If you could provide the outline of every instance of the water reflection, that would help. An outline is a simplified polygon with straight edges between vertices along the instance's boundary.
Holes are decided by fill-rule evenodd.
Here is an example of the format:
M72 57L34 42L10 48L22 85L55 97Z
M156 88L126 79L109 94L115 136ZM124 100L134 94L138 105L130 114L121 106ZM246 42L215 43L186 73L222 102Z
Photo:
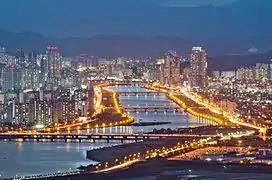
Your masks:
M57 172L58 171L67 171L72 170L82 165L87 165L95 162L86 159L86 150L120 144L120 141L108 143L96 141L96 143L77 143L53 142L55 143L47 142L0 142L0 173L5 177L15 176L17 174L22 175ZM170 122L172 124L164 125L140 127L132 126L127 126L104 128L100 128L85 130L79 130L79 132L96 133L118 133L116 134L125 133L138 133L151 131L155 128L173 128L195 126L206 124L207 122L200 123L198 119L193 117L182 111L178 112L166 112L163 110L159 110L158 112L150 111L145 112L141 111L133 112L135 111L128 112L135 118L135 122L154 122L159 121ZM174 103L170 101L162 94L158 95L140 95L120 96L120 101L123 106L146 105L174 105ZM144 91L142 92L150 91L139 87L121 86L119 87L111 87L111 89L124 92L125 91Z
M70 170L74 170L81 165L86 165L91 164L96 162L86 159L86 151L90 149L100 148L100 147L116 145L120 144L120 142L113 142L109 143L96 141L98 143L76 143L54 142L55 143L47 142L38 142L40 143L32 142L0 142L0 174L4 177L12 177L16 175L16 174L21 176L25 175L56 172L59 171L65 172Z
M177 111L170 110L160 109L156 112L152 109L148 110L128 110L126 113L134 117L135 123L142 122L171 122L171 124L150 126L141 127L133 126L124 126L109 128L97 129L88 131L91 133L134 133L148 132L156 128L158 129L163 128L167 129L168 128L176 129L182 127L192 127L206 125L212 123L209 121L204 121L206 120L201 121L195 117L190 116L189 114L181 110ZM163 94L150 95L144 94L146 95L140 95L136 96L132 94L131 95L127 94L128 95L122 95L118 98L120 98L120 102L122 106L173 106L176 104L171 101ZM139 86L113 86L108 88L118 92L149 92L150 90L145 89ZM86 130L82 130L81 133L87 132Z

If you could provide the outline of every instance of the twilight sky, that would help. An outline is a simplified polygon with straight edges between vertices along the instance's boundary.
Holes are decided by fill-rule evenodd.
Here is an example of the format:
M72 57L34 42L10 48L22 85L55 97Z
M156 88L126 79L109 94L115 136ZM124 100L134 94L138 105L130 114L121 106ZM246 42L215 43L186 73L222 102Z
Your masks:
M162 4L170 5L175 6L194 6L209 5L211 4L215 6L219 6L227 3L231 3L236 1L238 0L159 0L157 1L161 1Z
M187 17L182 14L181 10L178 12L174 12L166 8L162 9L158 5L169 6L197 6L210 5L219 6L228 3L234 2L239 0L0 0L0 28L2 28L17 32L28 31L37 32L50 37L69 37L74 36L83 37L101 34L137 34L141 35L164 34L168 35L177 34L170 31L175 31L168 28L169 31L163 29L162 24L171 26L176 23L183 24L183 21L189 21ZM198 9L191 12L193 16L200 17L198 16ZM212 13L210 10L207 14ZM176 32L181 31L177 29Z

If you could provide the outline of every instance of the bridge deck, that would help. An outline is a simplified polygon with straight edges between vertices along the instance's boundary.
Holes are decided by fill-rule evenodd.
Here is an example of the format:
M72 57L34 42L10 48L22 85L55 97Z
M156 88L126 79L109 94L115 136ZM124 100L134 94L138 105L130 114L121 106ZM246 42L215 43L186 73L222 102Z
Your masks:
M10 140L15 139L32 140L52 140L50 141L59 140L79 140L80 143L83 140L91 140L95 143L95 140L105 140L108 142L111 140L121 140L122 143L125 140L131 140L135 141L142 140L155 139L182 138L186 138L207 137L215 137L212 135L202 135L204 136L189 134L94 134L86 133L82 134L78 133L1 133L0 136L0 140Z
M120 109L180 109L180 107L178 106L120 106ZM113 107L108 107L111 108Z
M122 94L131 94L129 93L134 94L147 94L149 93L154 94L158 94L156 93L161 94L163 94L163 92L153 91L117 91L117 93Z

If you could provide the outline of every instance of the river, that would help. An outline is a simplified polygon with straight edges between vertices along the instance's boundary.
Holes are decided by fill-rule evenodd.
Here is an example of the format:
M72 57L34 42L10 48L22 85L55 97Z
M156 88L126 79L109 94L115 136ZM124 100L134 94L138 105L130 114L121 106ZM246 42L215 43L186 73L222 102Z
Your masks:
M35 174L48 173L62 171L60 172L72 170L82 165L97 163L86 159L86 151L95 148L99 148L109 146L117 145L121 142L107 143L103 142L91 143L75 143L53 142L55 143L47 142L0 142L0 173L1 177L9 177L19 175L19 176ZM132 126L132 127L128 126L89 130L89 132L110 133L129 133L146 132L151 131L155 128L159 129L162 128L172 128L198 126L203 125L198 122L197 118L193 117L182 111L176 112L164 112L164 109L157 112L127 112L135 118L135 122L152 122L157 121L170 122L172 124L141 127ZM126 95L120 96L120 101L121 105L126 106L145 105L149 106L156 105L160 106L169 105L175 105L163 94L158 95ZM131 86L116 86L108 88L122 92L149 91L143 88ZM81 130L84 132L87 130Z

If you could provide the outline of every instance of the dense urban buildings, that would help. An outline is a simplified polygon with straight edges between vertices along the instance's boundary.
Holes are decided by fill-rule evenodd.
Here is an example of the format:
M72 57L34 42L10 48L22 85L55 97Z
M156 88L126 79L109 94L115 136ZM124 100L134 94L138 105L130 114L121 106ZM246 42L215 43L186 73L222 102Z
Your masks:
M268 128L272 123L272 70L271 64L263 64L259 63L254 66L248 66L222 71L215 70L209 71L208 66L209 59L205 47L193 47L190 54L179 54L174 51L168 51L157 56L146 59L133 59L125 57L111 58L100 58L85 54L81 54L75 58L62 56L58 47L49 45L44 52L39 53L35 51L25 52L21 49L17 51L15 56L10 55L5 52L5 48L0 49L1 75L0 110L0 121L4 133L8 132L8 138L22 138L22 141L26 141L25 135L39 141L47 140L52 142L61 140L81 142L85 140L95 142L94 135L99 140L103 139L110 143L111 140L117 140L115 136L122 142L128 139L126 133L135 141L139 140L139 126L146 126L155 127L166 124L166 128L158 129L148 132L140 127L144 138L145 133L166 138L172 137L170 144L159 139L151 145L145 137L138 147L142 146L137 153L131 154L131 149L118 146L121 150L113 158L111 153L102 153L101 159L107 160L104 166L88 166L88 170L97 170L109 167L118 167L130 161L128 157L149 163L148 158L174 156L174 152L193 151L190 157L194 157L194 150L199 149L202 153L204 145L216 142L220 148L227 143L236 143L237 136L252 137L253 141L248 141L247 147L254 145L256 138L272 130ZM159 122L153 120L154 116L146 122L139 121L132 126L133 118L126 108L132 108L135 114L141 113L139 109L143 104L148 103L144 108L145 118L151 113L148 106L154 101L159 103L162 107L155 105L153 109L158 118L162 115L158 112L164 112L163 120L171 112L171 118L177 115L186 119L186 122L175 123L175 128L170 129L166 122ZM229 157L221 154L220 156L208 155L201 156L201 162L213 160L229 161ZM260 155L263 149L249 157L262 158L262 160L252 159L251 163L272 163L266 155ZM134 101L140 103L133 107L129 104L125 107L117 99L123 92L127 98L127 103ZM194 116L193 122L201 127L174 129L185 123L190 126L190 119ZM104 87L104 83L112 88L129 88L135 89L131 93L113 90ZM97 106L97 94L100 89L101 100L105 103ZM139 92L139 82L150 91ZM232 162L245 160L239 155L235 155ZM203 134L208 136L207 140L199 142L195 139L204 138ZM148 150L152 146L157 147L153 152ZM76 133L77 135L69 135L60 133ZM124 160L118 161L122 158L120 154L125 154ZM244 156L248 156L249 150L246 150ZM174 106L166 106L174 101ZM185 144L181 145L180 140L184 140ZM231 151L233 147L223 149ZM123 85L115 87L115 83ZM185 117L184 113L192 114ZM138 98L144 94L144 99ZM35 129L34 134L29 131ZM240 147L243 143L238 141ZM252 132L252 127L257 130ZM189 144L186 140L192 140ZM110 152L113 148L107 148ZM165 103L161 104L162 98ZM179 112L180 108L185 111ZM134 127L138 130L134 132Z
M174 51L169 51L155 58L144 59L140 60L123 57L115 58L102 58L96 57L86 54L81 54L75 58L71 57L62 57L57 46L48 46L43 54L35 51L25 52L21 49L16 52L15 56L8 55L4 47L0 51L0 60L3 65L1 69L1 117L1 122L16 125L44 127L54 123L71 121L83 117L90 117L94 110L94 87L91 81L98 80L110 80L135 81L156 82L166 87L184 86L189 91L194 91L202 95L222 108L250 119L257 114L262 117L255 111L262 112L263 117L271 117L269 109L269 102L271 99L271 93L269 89L272 78L272 65L258 63L254 66L248 66L226 71L219 71L215 70L208 72L208 61L207 53L203 47L192 47L191 53L181 55ZM249 106L255 107L251 111L246 111ZM260 122L270 118L258 118Z
M94 100L94 95L93 86L86 86L90 80L83 76L74 68L72 68L73 58L65 58L61 57L58 47L54 46L48 46L45 51L45 53L40 54L35 51L33 51L26 53L21 49L17 51L15 56L7 55L4 48L2 48L0 59L3 65L1 69L1 111L0 120L2 124L25 127L45 127L55 123L59 123L72 121L80 117L90 117L93 112Z

